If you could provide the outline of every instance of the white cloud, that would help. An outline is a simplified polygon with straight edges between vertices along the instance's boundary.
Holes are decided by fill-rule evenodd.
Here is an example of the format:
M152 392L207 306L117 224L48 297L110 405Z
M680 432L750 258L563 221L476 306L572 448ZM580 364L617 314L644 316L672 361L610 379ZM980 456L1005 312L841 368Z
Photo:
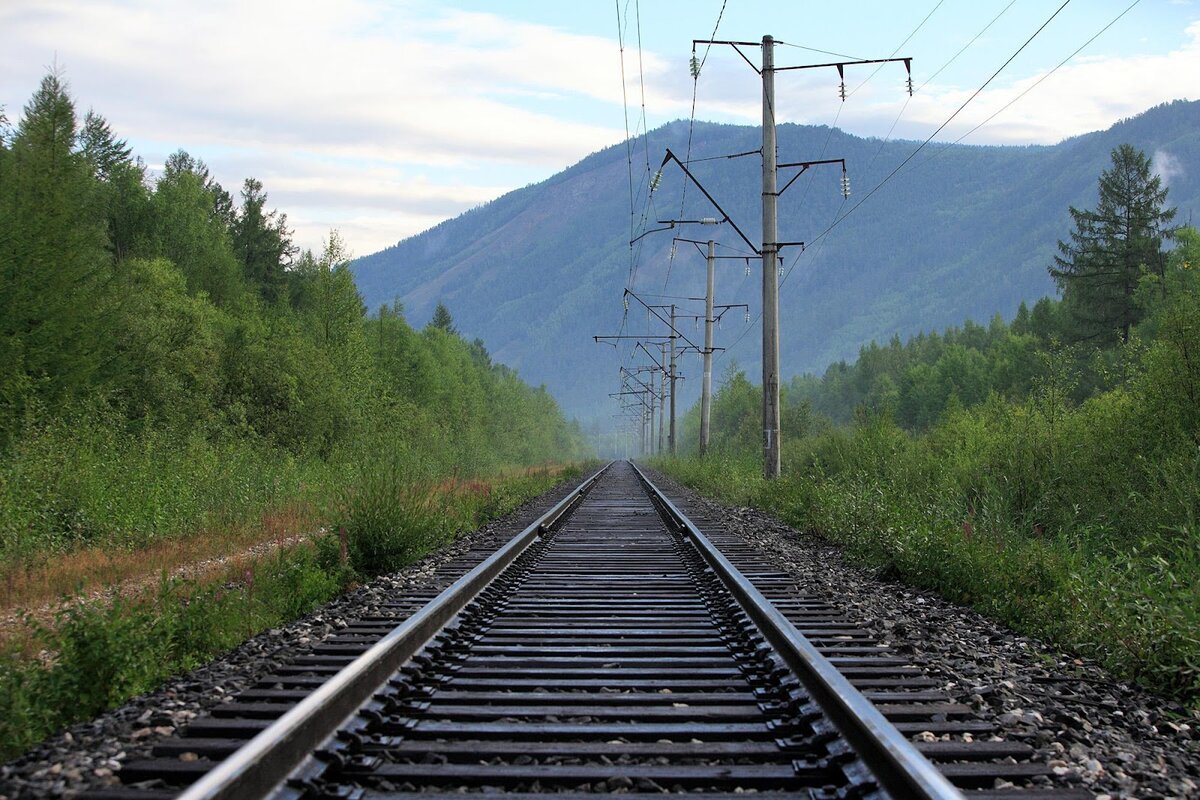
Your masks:
M452 214L502 193L514 174L522 184L622 138L618 128L577 121L558 107L582 98L619 102L620 86L611 69L612 42L605 38L570 34L546 26L513 22L494 14L442 11L430 3L356 0L334 4L307 0L286 5L220 0L204 3L133 0L114 6L78 0L6 4L0 12L0 27L20 32L20 47L0 47L0 72L22 75L30 90L55 54L82 105L96 106L122 135L136 142L172 143L204 158L231 190L227 159L244 164L296 221L298 241L316 247L323 232L306 228L309 215L280 201L325 202L376 210L372 220L388 222L387 241L412 226L377 213L389 209L412 220ZM506 179L473 186L445 185L428 177L409 183L406 174L423 171L434 177L468 165L476 172L498 172ZM270 176L279 153L293 153L289 171ZM247 165L249 154L262 159Z
M1109 56L1080 56L1048 77L1043 71L981 93L938 138L942 140L956 139L1016 99L1012 105L967 139L975 143L1051 144L1081 133L1105 129L1121 119L1131 117L1158 103L1197 97L1196 75L1200 73L1200 21L1186 27L1188 41L1179 48L1161 55ZM924 138L966 100L972 91L958 87L932 86L912 99L905 112L903 129ZM851 119L859 123L875 109L851 110ZM1028 95L1015 99L1028 89ZM1030 87L1045 78L1035 89Z
M1152 156L1151 172L1160 176L1164 185L1169 185L1173 179L1186 173L1180 160L1163 149L1157 149Z

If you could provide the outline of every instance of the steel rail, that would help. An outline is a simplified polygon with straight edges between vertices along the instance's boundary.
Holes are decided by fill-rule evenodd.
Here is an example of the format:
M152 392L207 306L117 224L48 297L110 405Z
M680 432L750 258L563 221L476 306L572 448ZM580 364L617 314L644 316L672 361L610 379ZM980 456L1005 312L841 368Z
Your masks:
M964 795L866 698L815 647L712 543L686 515L656 487L639 467L631 462L637 474L655 500L694 546L809 692L888 793L895 797L947 800L963 800Z
M242 800L248 797L262 797L271 792L401 667L538 538L556 524L613 464L609 462L479 565L452 584L288 712L271 724L178 796L178 800Z

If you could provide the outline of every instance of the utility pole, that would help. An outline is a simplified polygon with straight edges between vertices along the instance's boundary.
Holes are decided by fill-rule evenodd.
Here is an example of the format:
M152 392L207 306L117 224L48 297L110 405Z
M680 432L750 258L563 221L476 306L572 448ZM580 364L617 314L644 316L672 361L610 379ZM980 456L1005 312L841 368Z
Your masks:
M658 454L664 453L665 419L665 414L666 370L660 370L658 374L660 382L659 387L659 423ZM662 350L665 351L666 343L660 343Z
M676 363L677 348L676 343L676 304L670 304L670 325L672 333L670 340L670 360L669 365L670 387L670 429L669 440L670 452L672 456L677 456L677 427L676 382L677 378Z
M700 437L700 455L704 456L708 450L710 435L712 364L714 312L715 264L715 241L710 239L707 244L707 256L706 260L707 278L705 317L705 337L703 355Z
M779 320L778 287L777 153L775 116L774 57L774 39L766 34L762 41L762 87L763 91L762 124L762 257L763 281L762 304L763 328L762 364L763 380L763 435L764 477L769 480L778 477L781 466L780 457Z
M642 437L641 448L642 457L650 454L649 443L653 439L648 437L648 427L652 431L653 419L653 413L645 407L642 408L642 424L641 433ZM652 437L652 433L649 436Z
M766 34L762 39L762 63L761 74L763 103L762 114L762 243L760 251L734 223L711 195L668 148L663 164L673 159L688 177L723 215L722 222L728 222L747 244L756 249L763 261L763 346L762 355L763 377L763 432L764 476L772 480L780 474L780 361L779 346L778 261L780 248L786 245L803 245L803 242L780 242L778 236L777 202L781 192L777 187L778 167L800 167L802 172L818 164L841 163L843 195L848 195L849 188L844 159L829 159L780 165L777 161L774 78L777 71L835 67L842 79L839 91L842 100L846 99L844 70L847 66L902 62L908 74L908 92L912 95L911 58L866 59L794 66L775 67L774 38ZM697 44L718 44L732 46L743 59L753 67L753 62L740 48L758 45L758 42L714 40L693 40L693 52ZM783 192L797 179L796 175L784 187Z

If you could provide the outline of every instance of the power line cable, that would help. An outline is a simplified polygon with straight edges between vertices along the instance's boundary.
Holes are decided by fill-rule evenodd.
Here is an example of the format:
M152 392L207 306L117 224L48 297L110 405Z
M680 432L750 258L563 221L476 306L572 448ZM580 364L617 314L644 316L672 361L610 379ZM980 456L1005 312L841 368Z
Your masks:
M873 188L844 215L835 217L834 221L812 241L810 245L822 243L829 233L839 225L898 173L907 164L942 130L1000 74L1062 11L1072 0L1065 0L1005 62L932 133L887 176ZM730 352L758 321L761 317L761 310L753 321L725 352ZM785 274L784 281L798 262L802 252L794 261Z
M1065 0L1004 63L978 88L910 154L896 167L842 216L837 219L809 244L819 241L851 215L885 185L889 182L947 126L1006 68L1010 65L1047 26L1070 4L1071 0Z
M930 159L936 156L953 145L957 144L988 123L1002 112L1006 110L1051 76L1091 44L1142 1L1135 0L1133 2L1062 61L1002 107L953 142L948 144L932 155Z

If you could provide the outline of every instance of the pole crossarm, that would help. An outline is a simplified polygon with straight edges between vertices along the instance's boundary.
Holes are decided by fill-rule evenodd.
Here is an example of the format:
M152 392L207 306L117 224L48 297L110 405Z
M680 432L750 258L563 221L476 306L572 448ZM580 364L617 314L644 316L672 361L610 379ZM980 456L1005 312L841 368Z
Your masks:
M811 167L821 165L836 164L840 164L842 168L843 176L846 172L845 158L836 158L834 159L826 159L786 163L777 165L778 169L794 167L800 167L800 169L783 187L776 192L776 196L780 196L800 177Z
M761 254L759 248L748 238L716 200L691 172L684 163L667 147L665 156L660 167L660 171L668 162L673 161L678 165L685 175L702 193L709 201L722 215L722 222L728 222L746 244L756 254Z
M911 57L898 57L894 58L850 60L846 61L776 67L774 71L785 71L834 67L838 69L840 74L848 66L894 63L904 63L907 70L911 73Z
M708 240L698 240L681 237L673 237L674 242L693 243L702 255L705 255L705 251L699 248L703 245L707 245ZM734 255L722 256L714 255L713 258L717 260L745 260L762 258L757 254L755 255ZM716 246L725 246L717 244Z
M657 308L665 308L669 306L656 306L648 304L630 289L624 289L624 295L634 297L637 301L671 330L671 335L660 337L655 336L639 337L626 337L630 338L655 339L663 339L670 340L676 338L682 338L688 345L697 346L690 339L678 331L675 327L669 320L658 313Z

